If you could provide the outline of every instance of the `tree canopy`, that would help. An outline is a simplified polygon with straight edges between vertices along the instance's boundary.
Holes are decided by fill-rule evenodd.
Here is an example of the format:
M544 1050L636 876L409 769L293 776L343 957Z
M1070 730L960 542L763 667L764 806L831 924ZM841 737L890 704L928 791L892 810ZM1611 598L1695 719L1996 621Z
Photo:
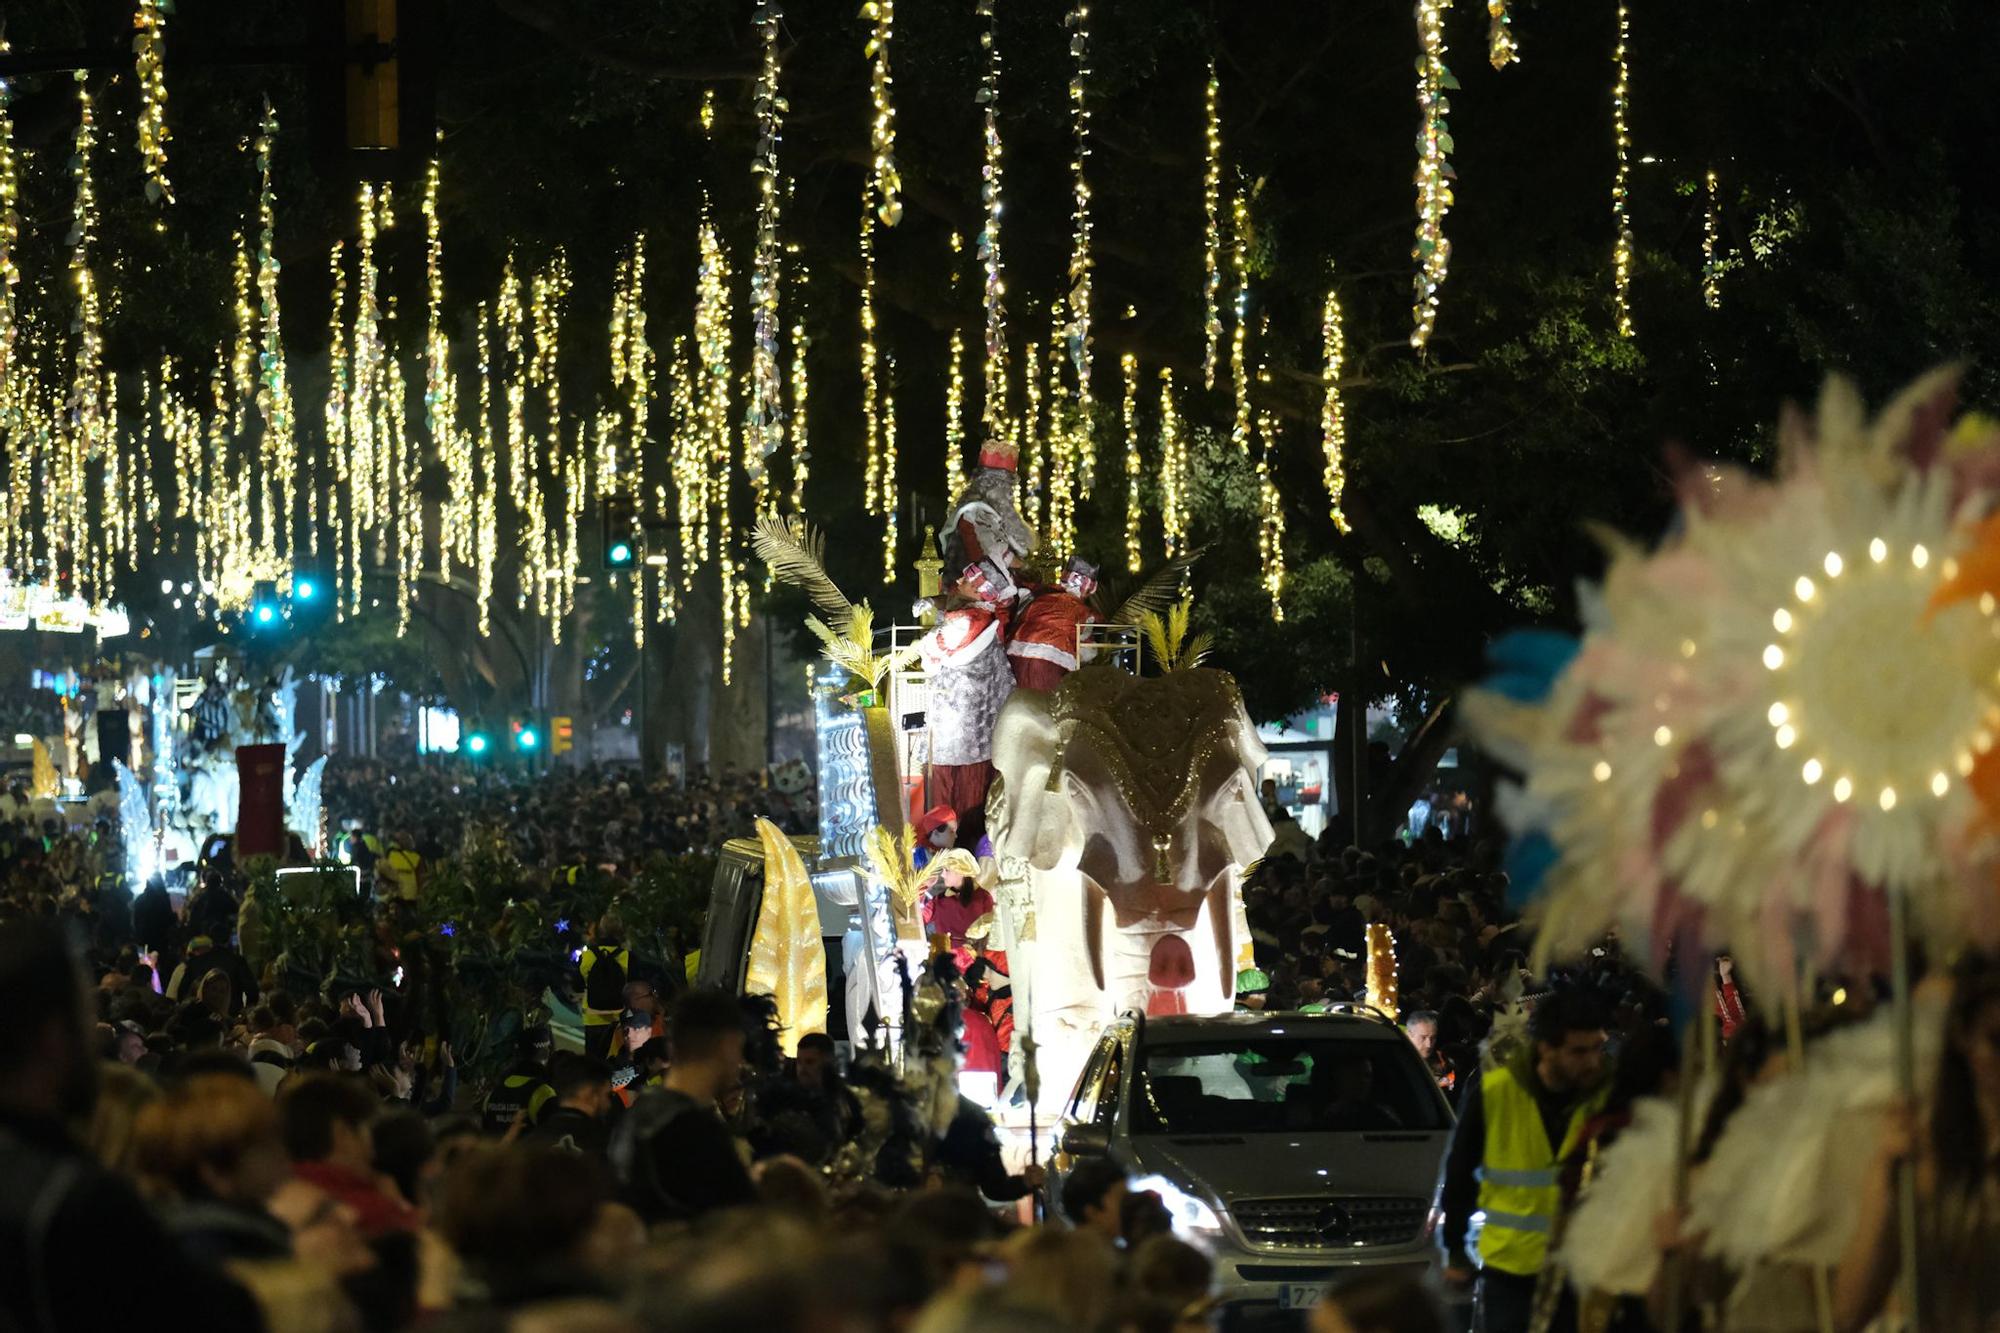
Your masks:
M1519 63L1489 67L1484 5L1445 11L1455 202L1442 226L1452 248L1434 335L1421 355L1410 347L1418 35L1406 0L1321 5L1102 0L1089 13L1097 486L1081 507L1078 549L1116 567L1125 553L1119 357L1138 358L1147 563L1162 558L1156 473L1159 371L1172 369L1190 434L1199 610L1259 718L1277 718L1328 692L1433 702L1477 670L1482 643L1505 624L1572 615L1574 582L1598 562L1586 519L1646 534L1667 512L1663 446L1753 461L1764 454L1781 400L1810 397L1827 370L1852 373L1873 396L1940 360L1968 359L1970 397L1990 403L2000 188L1983 168L1997 113L1973 72L2000 56L2000 12L1967 0L1898 5L1750 7L1713 0L1629 5L1633 338L1618 336L1612 310L1615 4L1513 0ZM438 97L447 302L459 356L470 357L472 308L492 296L509 252L530 268L563 249L575 281L562 355L565 401L582 414L611 393L606 332L617 258L648 233L650 335L657 350L690 328L702 201L708 199L733 265L736 371L748 364L745 276L753 242L756 43L751 0L452 1ZM231 234L255 216L256 180L245 145L267 94L286 127L276 158L287 343L301 367L327 348L328 246L357 228L349 187L316 174L303 148L304 88L296 69L176 67L172 52L298 39L303 6L182 4L171 21L168 87L176 204L148 203L132 148L132 76L100 92L108 364L139 372L167 353L200 364L231 336ZM973 1L905 2L891 49L903 218L875 232L881 348L894 358L904 567L945 509L945 356L954 329L968 346L966 422L977 440L982 29ZM794 0L782 22L784 314L811 334L809 515L831 532L834 574L857 597L880 579L881 519L863 515L858 232L870 147L869 19L847 7ZM1064 0L998 0L1009 341L1047 345L1071 253L1071 37ZM1203 390L1203 88L1214 61L1226 192L1249 192L1251 393L1280 424L1272 471L1285 521L1284 622L1260 583L1257 477L1230 439L1231 381ZM26 167L21 203L23 301L62 329L73 97L66 74L18 79L13 104ZM1322 304L1331 287L1344 308L1349 534L1334 529L1321 480ZM126 41L129 4L16 0L6 34L17 52ZM402 224L385 240L400 356L422 359L423 229ZM603 616L593 635L624 653L625 633ZM313 409L301 408L303 445L322 449ZM131 580L136 604L162 576L149 568ZM1703 269L1712 171L1714 244Z

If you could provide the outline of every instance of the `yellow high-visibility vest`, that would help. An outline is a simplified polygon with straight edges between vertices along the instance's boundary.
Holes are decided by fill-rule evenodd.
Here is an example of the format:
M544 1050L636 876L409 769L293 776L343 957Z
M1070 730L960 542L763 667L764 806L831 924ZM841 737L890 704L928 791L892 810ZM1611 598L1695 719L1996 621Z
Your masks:
M1533 1276L1541 1271L1560 1204L1559 1165L1578 1148L1586 1123L1606 1104L1609 1087L1601 1088L1574 1108L1561 1145L1551 1145L1535 1097L1510 1068L1487 1070L1482 1079L1485 1138L1478 1202L1484 1217L1477 1244L1481 1266L1520 1276Z

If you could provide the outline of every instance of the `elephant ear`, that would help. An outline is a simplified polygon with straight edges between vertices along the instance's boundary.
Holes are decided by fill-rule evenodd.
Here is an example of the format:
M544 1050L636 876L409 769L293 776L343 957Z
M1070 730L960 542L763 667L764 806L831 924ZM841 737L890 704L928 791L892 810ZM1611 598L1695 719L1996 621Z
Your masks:
M996 778L989 800L989 820L996 854L1021 856L1038 870L1050 870L1060 858L1068 838L1071 821L1068 795L1056 770L1060 730L1050 711L1048 692L1016 690L1001 709L995 725L993 750Z

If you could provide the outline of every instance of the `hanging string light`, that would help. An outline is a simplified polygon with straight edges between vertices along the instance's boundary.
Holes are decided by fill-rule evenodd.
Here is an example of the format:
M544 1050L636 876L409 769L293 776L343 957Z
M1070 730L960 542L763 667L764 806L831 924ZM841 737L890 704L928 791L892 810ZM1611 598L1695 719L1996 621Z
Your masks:
M1221 134L1219 112L1219 84L1214 63L1211 59L1205 90L1204 245L1204 342L1203 385L1212 389L1222 328L1220 315L1221 197Z
M1419 157L1416 177L1418 218L1413 256L1419 267L1414 279L1414 326L1410 339L1412 347L1422 351L1434 330L1440 290L1448 271L1451 244L1443 231L1443 221L1454 201L1451 182L1456 177L1448 159L1454 147L1446 122L1450 106L1444 93L1459 86L1444 63L1443 14L1452 0L1418 0L1416 15L1421 48L1417 97L1420 110Z
M1345 340L1343 319L1337 289L1329 288L1323 308L1322 335L1324 354L1324 394L1321 416L1323 459L1323 481L1329 497L1330 515L1337 531L1344 535L1350 530L1342 503L1346 481L1345 468L1345 416L1340 384L1345 362Z
M1705 204L1703 224L1703 246L1702 288L1704 304L1710 309L1720 309L1720 275L1718 197L1718 179L1715 171L1711 169L1705 173Z
M259 227L256 257L256 285L262 322L256 400L263 422L263 460L264 492L267 497L265 543L289 554L295 551L292 502L298 485L299 455L294 409L282 339L278 279L280 267L275 251L275 201L271 165L279 123L270 102L266 100L255 146L259 183Z
M865 53L871 60L871 98L873 109L871 128L872 155L870 173L875 189L879 216L884 225L894 228L902 216L900 172L895 159L895 111L892 97L893 79L890 62L890 49L893 36L894 0L868 0L861 10L861 17L873 19L874 25Z
M1045 538L1051 562L1058 564L1075 549L1075 511L1081 485L1077 422L1062 373L1066 335L1059 308L1052 306L1048 361L1048 412L1046 429L1049 465Z
M1160 370L1160 446L1161 508L1167 555L1170 560L1179 555L1187 533L1188 484L1186 442L1173 392L1173 374L1170 367Z
M807 412L808 390L807 352L809 341L804 321L807 272L802 266L798 271L799 292L797 313L790 333L792 354L790 427L792 462L792 486L791 505L793 513L805 514L805 488L809 473L810 455Z
M1124 469L1128 487L1125 527L1125 548L1128 573L1139 573L1142 567L1141 528L1142 509L1141 498L1142 464L1139 441L1136 404L1139 386L1139 370L1136 356L1128 351L1122 355L1120 362L1123 380L1121 412L1125 446Z
M343 242L336 240L331 247L329 266L331 283L329 324L328 389L324 405L324 432L330 469L325 516L339 571L336 578L336 614L344 618L354 573L345 569L344 547L339 538L339 500L349 477L349 452L346 446L347 407L346 403L347 359L344 322L346 283ZM312 553L318 555L318 533L316 525L311 531ZM350 498L348 512L353 512Z
M374 185L363 184L359 198L360 227L356 248L356 305L348 342L349 362L346 442L351 454L351 483L347 492L354 517L351 528L353 580L351 609L358 614L362 608L363 571L368 564L363 545L382 520L384 503L392 483L386 443L377 436L378 402L386 356L380 334L382 314L378 298L380 276L374 248L383 217L388 211L388 186L379 200Z
M132 42L140 104L137 126L138 151L145 174L145 192L149 201L173 203L173 192L166 168L171 131L166 118L167 91L164 76L164 33L171 0L137 0L133 20L135 35Z
M1040 530L1043 525L1044 465L1048 438L1042 427L1042 383L1040 377L1040 350L1038 344L1031 340L1026 343L1024 366L1024 395L1026 410L1019 422L1021 461L1026 462L1024 502L1021 507L1031 529Z
M946 398L944 494L949 498L958 495L964 483L962 458L964 445L963 406L964 398L964 343L961 331L954 329L950 336Z
M998 116L1001 59L998 46L995 0L978 0L976 14L987 22L980 40L988 55L975 100L984 110L982 185L983 224L975 245L984 270L985 342L983 425L988 438L1006 438L1009 433L1006 395L1008 387L1004 266L1001 245L1001 229L1003 158Z
M477 490L475 562L475 594L481 638L491 635L491 605L498 548L498 465L493 427L493 390L494 372L491 339L491 321L487 303L481 301L476 312L476 345L479 375L476 468Z
M1613 58L1617 70L1613 93L1613 123L1616 154L1616 166L1612 191L1612 210L1617 236L1614 248L1614 305L1617 334L1629 338L1635 333L1629 302L1629 291L1633 254L1633 242L1628 205L1631 142L1627 117L1628 111L1629 71L1627 61L1629 33L1629 8L1621 2L1617 11L1618 39Z
M752 320L751 364L744 433L744 466L754 488L759 514L774 513L777 506L769 475L769 460L783 443L783 379L778 346L780 330L779 301L781 250L778 235L780 204L778 149L787 102L779 95L777 39L783 10L775 0L758 0L752 19L761 34L762 60L754 97L758 141L750 169L757 189L756 234L750 273L750 300Z
M1067 345L1076 380L1074 420L1076 498L1089 498L1094 479L1095 453L1091 427L1094 407L1092 384L1093 351L1091 333L1094 263L1092 244L1091 191L1083 168L1090 154L1089 135L1090 114L1085 97L1089 65L1088 3L1076 0L1069 13L1070 51L1074 65L1068 88L1073 132L1073 236L1069 269Z
M14 254L19 238L19 216L18 211L19 171L14 144L10 81L0 77L0 420L7 420L12 393L10 385L19 326L17 296L20 274ZM0 57L12 49L0 35Z
M1511 29L1510 0L1486 0L1489 19L1488 45L1490 62L1495 71L1519 60L1518 45Z
M881 387L879 380L879 353L876 342L874 234L876 225L874 207L874 185L871 177L863 186L859 245L862 263L860 294L862 405L865 459L863 504L865 512L876 513L885 508L882 481Z
M1283 594L1286 572L1283 545L1285 522L1281 498L1271 464L1273 454L1279 445L1279 428L1275 417L1270 412L1259 412L1257 420L1261 449L1257 462L1259 497L1259 548L1262 565L1262 585L1271 600L1273 620L1284 621Z
M1231 435L1242 456L1249 457L1251 425L1250 380L1247 350L1247 334L1249 303L1249 253L1251 240L1248 201L1246 190L1239 186L1232 203L1232 265L1236 283L1231 344L1231 365L1235 397L1235 414Z
M898 508L896 487L898 460L895 378L895 360L892 353L888 358L888 381L883 394L883 472L881 480L882 510L885 519L883 554L884 581L893 584L896 576Z
M51 556L59 547L68 551L78 593L88 599L97 591L96 575L101 572L102 556L90 540L85 487L86 460L108 451L111 421L106 410L100 296L92 264L98 212L90 162L96 136L92 101L82 71L76 76L79 116L70 168L75 187L71 226L69 267L76 303L72 324L76 334L71 379L66 409L70 425L58 484L74 488L56 500L61 522L54 528L62 542L51 542Z
M450 363L450 346L444 323L441 219L438 204L441 175L440 157L435 153L428 167L421 207L426 235L425 421L433 444L444 466L449 484L439 512L438 575L442 582L450 582L454 563L470 568L476 563L475 509L478 497L472 441L459 422L458 383Z

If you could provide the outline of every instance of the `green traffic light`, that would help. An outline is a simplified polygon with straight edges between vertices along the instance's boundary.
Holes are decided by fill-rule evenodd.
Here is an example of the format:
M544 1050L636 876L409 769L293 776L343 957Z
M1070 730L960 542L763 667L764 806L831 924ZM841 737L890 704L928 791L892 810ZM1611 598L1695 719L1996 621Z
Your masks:
M539 742L538 734L533 727L524 727L517 734L516 741L518 748L524 751L533 751L538 748Z
M467 738L466 745L468 752L475 756L486 754L490 744L489 739L485 734L474 732Z
M633 549L629 542L620 541L613 544L608 550L608 561L614 566L625 566L631 564L633 559Z

